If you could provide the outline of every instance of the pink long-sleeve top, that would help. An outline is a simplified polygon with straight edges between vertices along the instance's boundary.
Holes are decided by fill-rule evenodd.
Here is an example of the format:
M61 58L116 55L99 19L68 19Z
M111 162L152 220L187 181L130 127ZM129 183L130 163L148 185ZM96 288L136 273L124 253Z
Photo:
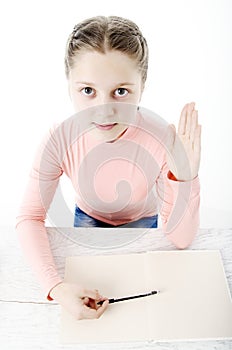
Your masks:
M144 111L139 111L136 117L136 122L128 126L126 132L114 142L104 142L93 136L93 131L82 117L75 115L59 124L55 124L51 127L38 148L34 159L25 191L16 220L16 228L22 249L38 280L42 286L49 301L49 291L62 280L57 271L50 247L45 225L46 216L58 185L60 176L64 173L70 178L76 195L76 204L87 214L97 219L116 226L160 213L162 221L162 229L169 239L179 248L185 248L192 242L199 226L200 186L198 176L189 182L177 181L168 170L166 162L166 144L168 135L166 123Z

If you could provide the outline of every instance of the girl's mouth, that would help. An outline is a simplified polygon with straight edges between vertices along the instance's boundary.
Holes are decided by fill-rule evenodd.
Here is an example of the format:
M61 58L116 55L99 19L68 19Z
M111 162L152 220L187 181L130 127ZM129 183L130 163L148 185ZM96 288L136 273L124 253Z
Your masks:
M100 124L94 123L94 124L98 129L103 130L111 130L116 124L117 126L117 123L107 124Z

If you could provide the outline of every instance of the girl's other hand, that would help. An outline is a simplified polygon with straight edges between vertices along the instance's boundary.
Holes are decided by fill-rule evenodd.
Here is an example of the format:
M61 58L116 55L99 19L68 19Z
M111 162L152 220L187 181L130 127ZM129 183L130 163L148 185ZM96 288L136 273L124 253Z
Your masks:
M55 300L78 320L85 319L94 319L98 318L103 314L107 307L109 303L108 299L100 295L97 289L92 290L84 288L76 284L63 282L53 287L49 294ZM96 303L102 300L105 300L101 306Z

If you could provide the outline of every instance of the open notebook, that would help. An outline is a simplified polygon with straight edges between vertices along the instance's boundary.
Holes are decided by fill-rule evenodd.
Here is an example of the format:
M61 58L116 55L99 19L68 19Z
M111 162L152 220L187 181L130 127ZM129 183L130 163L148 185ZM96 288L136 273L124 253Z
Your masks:
M219 251L156 251L136 254L66 257L65 281L75 282L87 288L98 289L101 294L110 298L118 298L126 296L145 293L154 290L160 290L161 293L146 297L110 304L105 312L99 319L91 320L77 320L63 309L61 315L61 323L60 340L65 343L88 343L128 341L146 341L150 340L159 341L216 339L232 338L232 303Z

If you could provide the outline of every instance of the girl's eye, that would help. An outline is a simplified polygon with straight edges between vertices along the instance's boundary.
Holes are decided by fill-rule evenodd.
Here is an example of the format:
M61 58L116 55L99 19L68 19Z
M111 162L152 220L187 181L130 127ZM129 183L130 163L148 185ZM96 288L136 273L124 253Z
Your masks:
M118 97L123 97L127 95L128 94L128 90L124 88L119 88L115 90L115 95Z
M89 96L93 95L94 91L91 87L86 87L81 90L81 91L84 95L88 95Z

